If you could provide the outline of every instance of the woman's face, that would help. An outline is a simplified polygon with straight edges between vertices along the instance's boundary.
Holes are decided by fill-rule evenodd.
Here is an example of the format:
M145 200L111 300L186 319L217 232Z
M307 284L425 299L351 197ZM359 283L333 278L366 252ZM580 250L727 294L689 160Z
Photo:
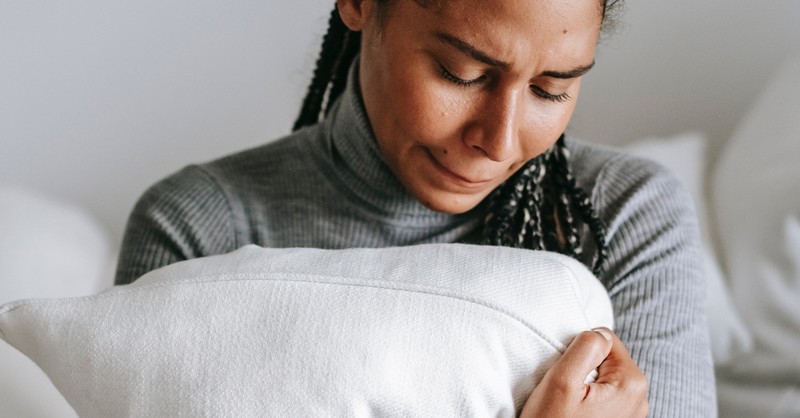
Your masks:
M549 0L447 0L425 7L413 0L395 0L386 5L376 6L373 0L340 0L339 7L345 22L351 29L362 30L363 41L360 64L361 89L367 113L384 159L408 191L430 209L450 213L460 213L470 210L525 163L551 147L564 130L574 110L582 76L592 65L601 22L601 5L598 0L553 1Z

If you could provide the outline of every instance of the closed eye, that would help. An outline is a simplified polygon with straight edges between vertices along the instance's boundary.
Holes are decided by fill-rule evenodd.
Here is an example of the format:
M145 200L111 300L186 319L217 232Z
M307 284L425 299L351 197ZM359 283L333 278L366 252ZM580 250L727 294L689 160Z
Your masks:
M441 77L452 83L462 87L472 87L486 80L487 76L485 75L472 79L464 79L455 75L444 66L440 64L439 67ZM556 103L563 103L571 99L571 97L568 93L554 94L550 93L543 89L535 85L531 85L530 88L534 95L542 99Z
M533 93L538 97L542 99L557 103L563 103L571 99L571 96L567 93L556 94L552 94L537 86L531 84L530 88Z
M440 73L443 78L459 86L466 87L470 87L480 83L486 79L485 75L472 79L463 79L457 76L450 72L447 68L440 64Z

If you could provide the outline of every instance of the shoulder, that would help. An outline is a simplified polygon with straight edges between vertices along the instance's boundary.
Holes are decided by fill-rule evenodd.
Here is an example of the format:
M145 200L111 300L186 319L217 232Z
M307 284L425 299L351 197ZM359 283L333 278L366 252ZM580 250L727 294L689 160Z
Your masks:
M217 200L223 197L219 187L212 175L202 167L197 165L189 165L171 174L150 186L142 195L134 208L134 214L141 213L153 214L171 210L185 209L188 204L205 207L209 200Z
M677 190L684 188L674 174L656 162L645 158L634 156L618 149L603 145L590 143L579 139L569 138L567 143L570 151L572 168L579 185L597 195L617 194L621 192L629 192L632 186L639 188L646 185L652 187L669 187Z
M319 127L315 125L298 131L256 147L231 154L198 166L221 183L227 183L233 181L255 181L277 175L294 173L309 168L309 154L318 148L313 143L318 139Z
M129 283L147 272L174 262L232 251L248 241L251 235L248 227L246 207L265 194L252 191L274 172L286 172L285 166L297 165L297 158L286 157L296 155L309 131L304 131L252 149L236 153L207 163L191 165L169 175L151 186L140 196L129 217L119 258L116 284Z
M231 201L249 195L245 192L253 185L263 188L271 183L279 182L281 178L297 178L312 168L308 154L316 148L311 144L316 138L316 126L301 130L259 146L233 153L210 161L188 165L153 184L140 199L140 203L151 203L180 196L217 195L218 198Z
M658 211L652 214L653 218L662 217L664 211L681 218L693 219L695 215L691 196L678 178L670 171L656 162L645 158L634 156L610 147L589 143L576 139L569 139L568 144L571 154L572 169L578 183L592 198L592 202L605 219L609 227L636 212Z
M236 239L230 219L230 205L214 180L206 171L197 166L189 166L171 175L149 187L138 200L129 216L118 260L115 284L124 284L132 282L145 273L175 262L229 251L234 248Z
M592 203L606 227L606 242L610 252L606 270L609 275L605 280L609 287L622 278L646 265L656 268L654 261L672 257L675 264L664 268L685 268L689 277L695 277L700 265L699 225L691 195L673 173L652 160L633 156L612 148L591 144L576 139L568 142L572 156L572 169L578 183L591 197Z
M314 128L299 131L257 147L241 151L207 162L189 165L171 174L150 186L140 198L133 212L172 212L171 220L194 219L198 216L214 213L218 216L223 213L233 215L241 211L249 200L268 191L271 184L283 184L303 176L300 172L314 165L309 164L303 150L312 148L307 143L313 138Z

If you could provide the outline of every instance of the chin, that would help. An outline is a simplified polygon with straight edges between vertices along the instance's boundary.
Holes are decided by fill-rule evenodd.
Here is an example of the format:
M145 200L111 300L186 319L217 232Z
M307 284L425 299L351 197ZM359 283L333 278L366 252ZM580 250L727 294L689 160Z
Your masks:
M475 208L483 199L486 195L476 196L467 196L451 193L444 193L433 196L429 195L421 196L416 196L421 203L428 208L434 211L450 214L461 214L469 211Z

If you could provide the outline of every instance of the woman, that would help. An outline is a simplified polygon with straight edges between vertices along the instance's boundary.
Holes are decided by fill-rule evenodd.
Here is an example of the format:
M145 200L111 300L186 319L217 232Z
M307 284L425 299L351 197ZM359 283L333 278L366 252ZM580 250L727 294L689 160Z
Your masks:
M559 2L540 0L338 0L315 75L293 136L200 166L191 166L152 187L139 201L129 221L118 268L117 284L129 283L148 271L181 260L228 252L250 243L271 247L382 247L437 242L469 242L550 250L569 254L593 268L611 296L619 338L608 330L580 334L532 393L522 416L645 416L649 406L652 416L706 417L715 415L713 376L706 327L697 228L687 195L673 178L654 165L562 136L574 109L582 77L593 65L596 43L614 3L598 0ZM598 382L585 386L585 375L599 366Z

